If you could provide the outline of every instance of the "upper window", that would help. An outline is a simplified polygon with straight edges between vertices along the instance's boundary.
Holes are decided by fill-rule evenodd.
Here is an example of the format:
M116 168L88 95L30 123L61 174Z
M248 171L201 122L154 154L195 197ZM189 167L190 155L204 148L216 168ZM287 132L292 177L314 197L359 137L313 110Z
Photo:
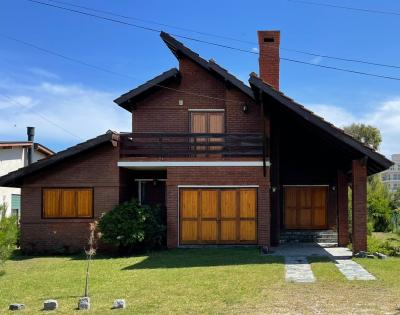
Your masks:
M89 218L93 217L93 188L47 188L43 190L43 218Z

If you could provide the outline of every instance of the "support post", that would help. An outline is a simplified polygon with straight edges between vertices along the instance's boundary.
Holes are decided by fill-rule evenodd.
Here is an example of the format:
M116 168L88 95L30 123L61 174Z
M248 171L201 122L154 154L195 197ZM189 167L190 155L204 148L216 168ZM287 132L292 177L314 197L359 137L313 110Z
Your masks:
M352 236L353 252L356 253L360 251L367 251L367 166L366 159L352 160Z
M347 178L343 171L338 170L337 177L337 198L338 220L338 246L346 247L349 243L349 237L348 202L348 183Z

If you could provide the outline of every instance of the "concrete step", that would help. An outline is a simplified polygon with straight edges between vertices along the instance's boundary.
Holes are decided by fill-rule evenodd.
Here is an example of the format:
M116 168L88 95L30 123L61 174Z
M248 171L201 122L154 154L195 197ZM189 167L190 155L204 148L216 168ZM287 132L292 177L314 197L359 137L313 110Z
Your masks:
M338 236L336 231L329 230L315 231L293 230L288 231L281 232L280 239L280 243L297 242L308 242L329 243L337 243L338 239Z

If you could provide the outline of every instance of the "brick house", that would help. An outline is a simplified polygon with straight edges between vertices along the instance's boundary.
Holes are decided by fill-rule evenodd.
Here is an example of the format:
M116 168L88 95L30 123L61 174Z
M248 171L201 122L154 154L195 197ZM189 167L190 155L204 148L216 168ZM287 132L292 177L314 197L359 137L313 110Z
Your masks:
M132 114L132 131L128 133L108 132L1 178L0 185L22 187L21 247L25 251L51 251L61 247L72 250L81 249L87 236L87 224L121 202L136 197L143 203L160 203L164 208L168 247L224 244L270 246L279 244L280 236L286 231L336 231L339 245L349 244L348 207L348 187L352 186L352 238L354 251L366 250L367 233L366 190L367 176L388 169L392 164L389 160L314 114L279 91L279 51L280 33L276 31L258 31L260 51L259 77L252 73L248 86L211 60L207 61L166 33L161 33L161 38L179 61L179 69L171 69L117 98L114 102Z

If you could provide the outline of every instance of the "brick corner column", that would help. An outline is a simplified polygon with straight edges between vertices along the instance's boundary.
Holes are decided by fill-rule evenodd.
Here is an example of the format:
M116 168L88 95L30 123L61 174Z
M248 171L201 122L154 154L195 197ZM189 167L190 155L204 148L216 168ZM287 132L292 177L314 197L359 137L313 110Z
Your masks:
M352 230L353 252L366 251L367 249L367 171L366 162L363 158L358 160L353 160L352 164Z
M258 245L263 247L265 246L270 247L271 244L270 239L270 229L271 221L270 204L270 200L269 185L263 185L259 187L258 198L258 216L257 220L258 222L257 227L258 233Z
M345 247L349 244L349 233L348 210L348 183L347 178L343 171L339 170L337 174L337 197L338 219L338 245Z
M178 190L177 186L172 184L168 184L168 180L166 187L167 193L166 192L167 197L167 248L172 249L178 247L178 209L177 198Z

